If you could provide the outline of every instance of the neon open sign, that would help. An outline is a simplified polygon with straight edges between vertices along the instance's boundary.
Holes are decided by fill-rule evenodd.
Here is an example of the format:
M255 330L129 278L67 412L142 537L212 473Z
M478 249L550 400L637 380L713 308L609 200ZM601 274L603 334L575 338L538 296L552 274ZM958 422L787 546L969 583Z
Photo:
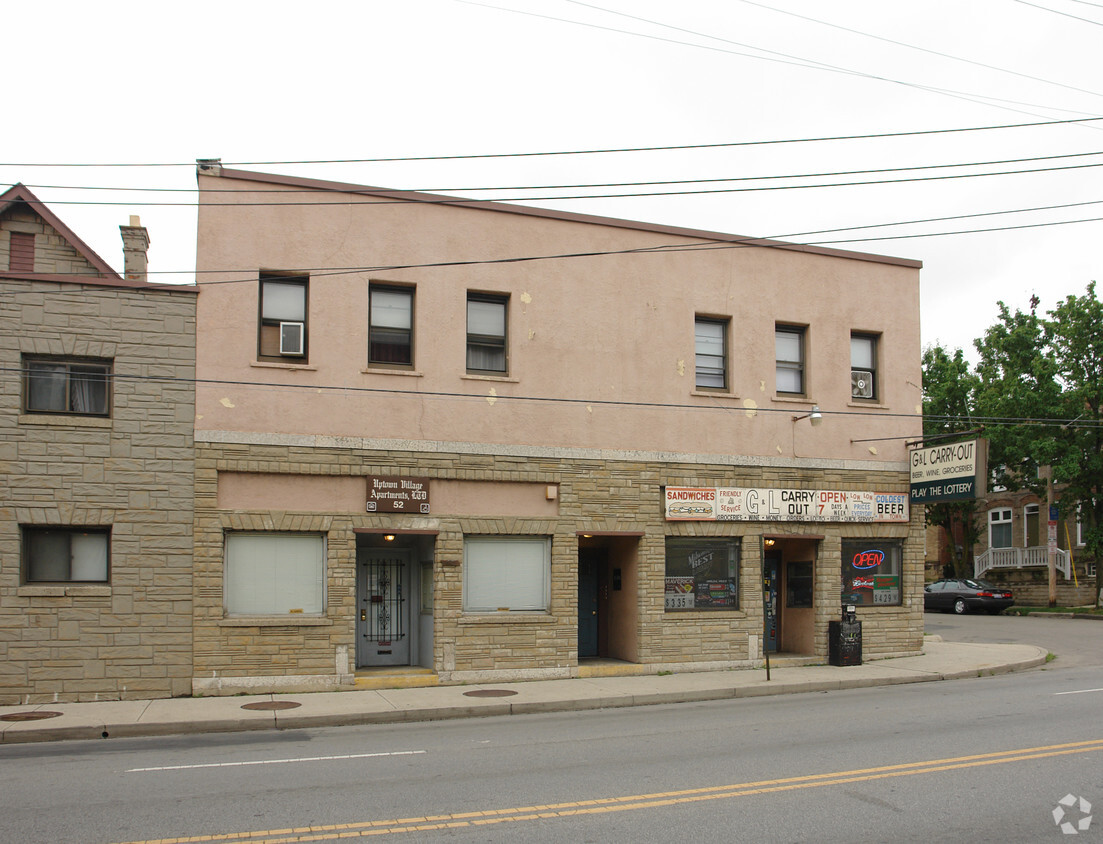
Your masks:
M875 568L881 564L885 558L885 553L880 550L869 550L857 553L853 559L853 565L855 569L866 570Z

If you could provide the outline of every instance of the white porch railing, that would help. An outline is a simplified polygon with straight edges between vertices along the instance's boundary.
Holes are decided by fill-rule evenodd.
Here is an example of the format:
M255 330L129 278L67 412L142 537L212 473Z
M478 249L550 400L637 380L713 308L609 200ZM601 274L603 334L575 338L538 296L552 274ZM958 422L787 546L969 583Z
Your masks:
M974 576L979 577L986 571L993 569L1024 568L1029 567L1048 567L1048 548L1043 546L1023 548L1014 547L1002 548L989 548L976 557L974 563ZM1071 561L1069 552L1057 548L1056 555L1056 567L1064 576L1066 580L1071 578Z

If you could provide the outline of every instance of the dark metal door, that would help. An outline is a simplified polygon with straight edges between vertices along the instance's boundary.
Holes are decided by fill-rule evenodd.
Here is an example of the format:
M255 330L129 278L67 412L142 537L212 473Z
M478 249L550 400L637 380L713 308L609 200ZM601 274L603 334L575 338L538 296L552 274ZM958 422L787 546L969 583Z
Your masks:
M780 556L767 554L764 560L764 606L765 621L764 646L765 650L772 653L778 651L778 622L779 606L778 602L779 588Z
M359 553L358 578L357 665L364 666L410 665L410 551L402 549L362 549Z
M580 560L578 582L578 658L593 657L598 656L598 580L596 566L590 560Z

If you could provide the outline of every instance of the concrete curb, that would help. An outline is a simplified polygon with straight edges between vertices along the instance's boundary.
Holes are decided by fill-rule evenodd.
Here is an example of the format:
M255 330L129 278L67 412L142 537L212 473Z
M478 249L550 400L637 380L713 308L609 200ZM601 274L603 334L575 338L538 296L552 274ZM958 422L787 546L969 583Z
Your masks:
M403 723L676 704L821 692L1000 675L1046 665L1049 652L1036 646L946 643L929 636L922 656L869 662L854 667L794 666L775 669L786 676L766 681L762 669L691 673L663 676L639 675L493 684L498 691L506 687L521 699L457 697L482 687L454 686L357 692L280 694L279 700L300 703L299 709L242 710L244 703L273 703L275 695L42 705L23 709L60 712L79 723L36 722L0 724L0 744L297 729Z

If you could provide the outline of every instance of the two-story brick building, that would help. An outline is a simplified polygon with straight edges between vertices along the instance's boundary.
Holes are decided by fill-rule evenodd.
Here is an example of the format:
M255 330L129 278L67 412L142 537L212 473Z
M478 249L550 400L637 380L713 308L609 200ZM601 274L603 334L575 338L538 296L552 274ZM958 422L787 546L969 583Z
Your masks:
M199 692L348 686L364 668L420 665L444 682L579 676L599 657L628 672L754 666L766 650L823 661L829 624L845 601L858 606L867 658L918 652L922 638L923 535L921 510L909 511L905 439L921 431L918 262L570 213L224 169L217 161L202 161L199 170L195 559L194 688Z
M148 235L136 217L124 228L125 278L115 272L25 187L19 184L0 196L0 486L4 491L0 506L0 703L164 697L191 692L194 364L196 287L150 285L144 276Z
M973 575L1012 588L1017 605L1046 606L1049 599L1048 505L1045 499L1025 490L1014 491L999 489L988 492L979 503L977 516L979 523L978 540L973 549ZM1094 603L1096 593L1097 561L1086 553L1085 527L1074 508L1059 507L1055 528L1056 549L1055 556L1057 604L1063 606L1085 606ZM1061 490L1057 488L1058 503Z

